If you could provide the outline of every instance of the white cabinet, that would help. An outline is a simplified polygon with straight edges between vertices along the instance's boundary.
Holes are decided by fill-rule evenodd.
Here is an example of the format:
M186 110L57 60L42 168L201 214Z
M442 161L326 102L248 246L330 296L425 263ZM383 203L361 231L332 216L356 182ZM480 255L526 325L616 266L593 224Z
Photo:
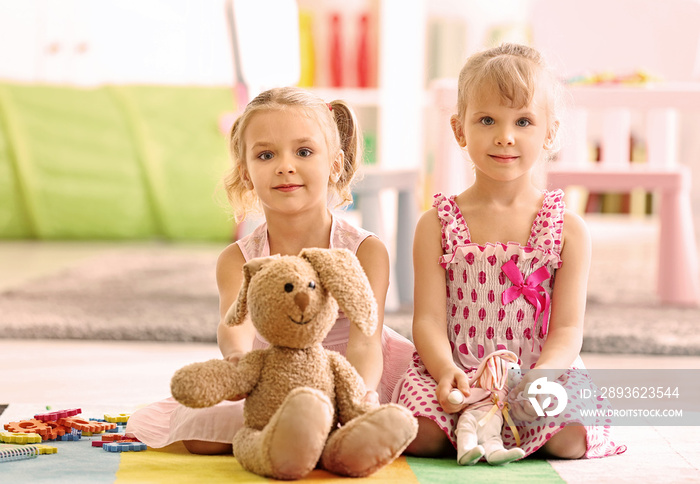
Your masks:
M226 85L231 83L233 78L232 58L224 11L224 0L21 0L0 0L0 79L12 81L89 85L105 83L118 83Z

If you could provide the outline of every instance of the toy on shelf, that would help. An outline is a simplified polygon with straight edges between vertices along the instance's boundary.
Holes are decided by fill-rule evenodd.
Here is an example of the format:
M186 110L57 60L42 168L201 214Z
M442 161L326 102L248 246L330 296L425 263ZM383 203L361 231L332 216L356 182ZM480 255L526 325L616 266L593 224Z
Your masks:
M564 82L570 85L609 85L613 84L636 85L643 85L648 83L662 81L660 78L642 70L638 70L630 74L622 75L616 74L612 72L586 73L568 78Z
M343 54L341 38L342 37L341 26L341 18L339 14L333 13L330 18L330 74L330 83L331 87L340 88L343 84Z
M226 324L234 325L242 324L248 312L255 328L270 344L270 348L248 352L236 365L222 359L189 365L176 372L171 383L172 394L181 404L195 408L207 407L240 395L247 395L244 408L244 426L233 438L234 455L245 469L259 475L281 479L299 479L311 472L318 464L325 470L341 475L360 477L369 475L393 461L415 437L418 423L406 408L395 404L373 406L363 401L365 387L359 374L341 354L325 349L321 343L335 323L339 306L351 322L367 335L373 334L377 326L377 307L369 282L357 258L347 249L315 249L303 249L298 256L277 256L254 259L244 265L242 285L238 297L225 316Z

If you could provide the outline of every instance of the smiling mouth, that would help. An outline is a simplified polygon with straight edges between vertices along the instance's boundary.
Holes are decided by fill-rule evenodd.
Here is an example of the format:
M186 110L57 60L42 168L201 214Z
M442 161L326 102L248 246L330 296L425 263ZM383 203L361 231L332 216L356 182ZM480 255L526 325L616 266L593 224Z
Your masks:
M518 156L514 155L490 155L490 157L497 161L503 162L507 162L512 161L518 158Z
M290 320L294 323L298 325L304 325L310 322L311 320L311 319L304 321L302 317L302 319L298 321L293 318L290 316L288 316Z
M276 190L284 192L288 192L293 191L299 188L303 185L286 184L284 185L280 185L273 187Z

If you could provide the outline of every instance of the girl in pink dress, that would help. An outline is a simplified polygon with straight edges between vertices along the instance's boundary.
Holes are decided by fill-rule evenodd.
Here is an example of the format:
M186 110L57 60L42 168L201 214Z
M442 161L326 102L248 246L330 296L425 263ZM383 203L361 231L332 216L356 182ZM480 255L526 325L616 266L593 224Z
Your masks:
M228 246L219 257L216 273L220 299L220 313L222 318L236 298L242 282L242 266L250 259L273 254L296 255L305 247L346 248L356 254L370 282L377 302L379 321L383 321L383 313L389 278L389 257L384 244L374 235L332 215L327 205L334 197L340 206L351 200L350 186L361 161L361 135L353 110L342 100L328 104L308 91L296 88L277 88L262 93L251 101L232 127L230 141L233 164L224 181L227 194L239 221L256 206L262 209L265 221L249 235ZM243 401L227 401L210 408L190 409L168 399L145 407L132 415L126 430L151 447L162 447L176 441L183 441L189 452L201 454L231 453L233 436L243 425ZM367 337L341 314L323 345L344 354L362 376L367 390L365 400L377 403L388 403L396 384L408 366L415 348L409 341L380 324L374 336ZM235 363L247 352L267 345L248 320L241 325L228 326L220 322L217 331L218 343L224 359Z
M456 388L468 397L470 393L469 380L485 357L504 349L515 354L524 375L490 419L511 418L516 425L504 425L501 436L506 449L518 445L524 452L513 453L516 459L542 448L544 455L561 458L600 457L624 452L625 448L611 441L609 425L586 426L569 411L554 417L539 417L529 398L522 398L534 381L543 375L564 385L592 388L592 381L578 369L584 369L580 356L590 256L590 237L583 219L565 209L562 191L542 191L533 182L533 168L554 148L559 126L556 110L558 82L545 66L538 52L528 47L508 43L470 57L459 76L457 112L450 120L457 143L467 151L475 170L475 182L457 196L436 195L432 209L424 214L417 225L414 248L415 288L413 335L417 351L413 362L394 392L397 401L412 410L419 421L419 434L406 453L431 456L457 452L458 461L464 465L476 462L460 435L457 417L466 404L447 396ZM488 450L484 456L490 463L505 463L500 459L489 459Z

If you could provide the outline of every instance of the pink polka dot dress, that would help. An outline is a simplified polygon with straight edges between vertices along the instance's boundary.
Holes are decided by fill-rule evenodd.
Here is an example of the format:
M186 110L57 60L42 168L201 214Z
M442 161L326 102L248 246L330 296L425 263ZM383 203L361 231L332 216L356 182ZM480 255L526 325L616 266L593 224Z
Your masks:
M534 367L546 339L551 296L555 272L561 265L560 253L564 214L563 191L545 192L542 207L535 218L527 246L514 243L488 243L483 246L472 243L468 227L453 196L435 195L434 205L442 225L442 243L444 255L438 261L446 271L447 307L447 329L454 361L470 376L484 357L497 350L510 350L518 356L518 363L523 370ZM452 443L456 445L455 429L458 414L444 413L435 396L436 384L416 352L412 363L395 390L394 400L410 409L415 415L432 419L443 429ZM566 425L577 421L575 415L565 411L556 417L541 417L531 422L518 422L517 430L521 439L521 447L529 456ZM600 457L624 452L627 448L610 441L610 426L603 421L601 425L587 426L587 458ZM591 388L593 384L583 371L570 371L561 376L560 382ZM510 428L506 424L501 434L506 448L516 447L516 441ZM571 368L585 369L579 357Z

